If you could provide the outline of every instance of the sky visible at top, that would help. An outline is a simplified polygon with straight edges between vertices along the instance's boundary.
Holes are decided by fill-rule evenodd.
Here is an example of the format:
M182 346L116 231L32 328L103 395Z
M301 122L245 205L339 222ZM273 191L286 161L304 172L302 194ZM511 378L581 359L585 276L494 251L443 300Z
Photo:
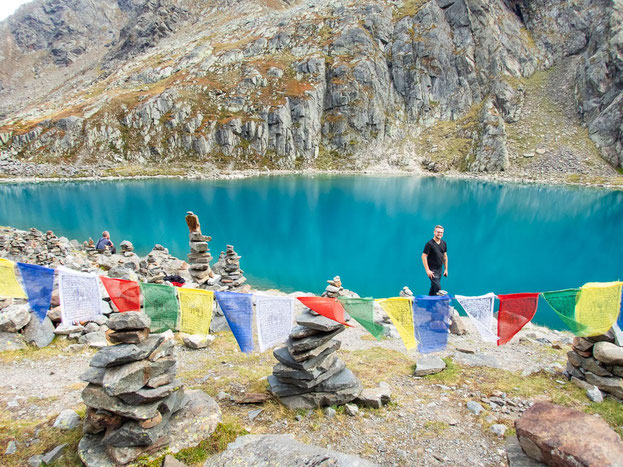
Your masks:
M0 0L0 22L15 12L20 5L27 3L32 0Z

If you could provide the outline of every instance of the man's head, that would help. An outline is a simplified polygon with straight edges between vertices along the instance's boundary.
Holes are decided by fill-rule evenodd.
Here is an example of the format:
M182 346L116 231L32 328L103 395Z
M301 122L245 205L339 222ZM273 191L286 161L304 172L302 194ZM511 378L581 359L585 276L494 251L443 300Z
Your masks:
M103 231L102 233L102 237L109 239L110 237L110 235L108 231Z
M444 232L444 230L443 226L439 225L436 225L434 231L434 237L436 240L440 240L443 236Z

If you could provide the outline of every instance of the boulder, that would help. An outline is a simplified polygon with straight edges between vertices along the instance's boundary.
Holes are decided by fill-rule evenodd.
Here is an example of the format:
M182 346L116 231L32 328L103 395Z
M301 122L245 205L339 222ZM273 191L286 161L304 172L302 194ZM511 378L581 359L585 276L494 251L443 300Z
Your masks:
M151 319L146 313L137 311L129 311L127 312L114 314L107 320L107 326L114 331L126 331L148 329L151 325Z
M597 342L593 348L593 355L595 359L604 364L609 365L623 365L623 347L620 347L615 344L608 342Z
M446 368L446 363L440 358L436 356L425 356L421 357L417 360L416 367L414 374L416 376L424 376L438 373L442 371Z
M191 349L199 349L206 348L215 340L215 336L211 335L200 335L194 334L192 335L183 335L183 341L185 346Z
M391 401L391 389L387 383L381 382L377 388L367 388L363 390L355 401L358 404L365 407L376 408L376 409L380 408Z
M623 458L623 442L617 433L612 430L601 418L568 408L549 403L538 402L530 408L515 422L515 426L520 445L526 454L535 459L550 465L620 465Z
M53 425L54 428L59 428L62 430L70 430L77 427L80 423L80 418L78 414L74 411L70 409L64 409L58 416L55 421Z
M239 465L278 465L299 466L322 465L358 467L371 466L376 465L358 457L311 445L304 444L296 441L292 435L248 435L239 437L232 443L228 445L227 450L209 458L204 465L205 467Z
M31 316L28 305L11 305L1 311L0 312L0 332L17 332L26 326L31 319Z
M42 322L37 319L31 319L25 328L23 333L25 340L29 343L41 348L48 346L53 340L55 336L54 331L54 327L51 320L47 317Z

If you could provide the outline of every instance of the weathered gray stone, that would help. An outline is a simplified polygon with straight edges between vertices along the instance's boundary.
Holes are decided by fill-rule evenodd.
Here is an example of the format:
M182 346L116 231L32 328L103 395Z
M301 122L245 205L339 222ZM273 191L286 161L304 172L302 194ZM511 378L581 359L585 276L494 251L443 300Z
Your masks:
M167 434L168 428L168 422L172 414L168 413L163 415L161 422L153 427L149 428L144 428L136 421L127 421L120 427L114 430L108 430L105 434L102 440L104 444L117 447L148 446L155 444L160 439Z
M156 388L143 388L131 393L120 394L119 398L126 403L136 405L154 402L162 399L166 397L176 390L180 389L184 386L180 380L175 380L169 384L160 386Z
M175 358L169 357L161 358L153 362L150 368L150 377L146 385L152 388L155 388L170 383L174 380L177 369L177 362Z
M26 348L26 344L21 334L14 333L0 332L0 352L8 351L19 350Z
M473 401L468 401L467 404L467 409L471 412L476 415L479 415L484 409L480 403Z
M147 328L148 329L151 325L151 319L145 312L135 311L127 311L129 312L117 313L111 315L107 322L107 326L114 331L124 331L139 330Z
M0 311L0 332L17 332L26 326L31 319L31 314L28 305L12 305Z
M357 404L361 405L365 407L376 408L376 409L380 408L391 401L391 389L387 383L381 382L377 388L366 388L361 392L356 400Z
M38 467L42 464L43 456L44 455L32 455L27 461L27 465L30 467Z
M106 333L102 331L97 331L82 335L79 339L78 338L79 343L87 345L94 348L103 348L108 346L108 342L106 338Z
M104 376L106 372L105 368L90 367L79 377L83 381L93 383L97 385L102 385L103 383Z
M314 380L333 366L337 358L334 354L330 356L315 366L306 370L294 369L280 363L274 366L273 373L276 377L285 380L285 378L304 380Z
M195 334L191 335L183 335L183 341L186 346L191 349L198 349L207 348L215 339L215 335L198 335Z
M491 432L493 432L496 436L501 437L503 437L505 433L507 428L505 425L501 424L495 424L490 427Z
M602 390L611 394L623 400L623 378L619 377L601 377L594 374L590 372L586 372L585 377L587 382L594 385L598 387Z
M322 345L329 341L344 330L344 326L331 332L323 333L297 340L289 339L286 344L294 360L301 361L300 356L305 354L309 351Z
M63 451L67 445L68 444L63 444L58 446L57 446L50 451L44 454L42 460L42 462L46 465L50 464L61 457L63 453Z
M81 333L84 331L84 327L80 325L60 325L55 328L54 333L57 335L68 335L77 333Z
M587 351L591 349L594 344L595 343L588 340L588 339L576 336L573 340L573 347L581 351Z
M343 329L343 325L321 315L313 315L309 310L305 310L297 316L296 321L298 325L306 327L312 329L324 332L331 332L341 328Z
M620 347L615 344L608 342L599 342L594 345L593 350L593 354L594 358L606 365L623 365L623 347Z
M62 430L70 430L77 427L81 421L79 415L74 411L70 409L64 409L58 416L55 421L53 425L54 428L59 428Z
M150 373L152 363L147 360L142 360L123 365L107 368L104 376L102 385L107 394L111 396L116 396L125 393L135 392L142 388L150 378L151 372Z
M581 368L585 370L585 371L589 371L596 375L600 376L607 377L613 376L612 373L599 364L601 363L591 357L581 358L582 358L581 364Z
M42 322L37 319L31 319L25 328L23 334L26 341L40 348L48 346L53 340L55 336L54 331L54 327L51 320L47 317Z
M171 330L167 330L166 332L159 334L163 340L150 354L148 358L151 361L155 361L161 358L174 355L175 351L175 344L173 332Z
M593 402L595 402L599 403L603 402L603 396L599 388L595 386L590 387L592 388L586 390L587 397Z
M548 403L538 402L528 409L515 423L516 430L520 445L528 455L549 465L620 465L623 454L623 441L601 418L571 409Z
M510 467L537 467L546 466L541 462L537 461L526 454L521 447L517 438L515 435L506 438L506 442L505 444L507 460Z
M290 333L290 337L294 339L299 339L311 336L321 332L321 330L314 329L309 327L305 326L298 325L293 328Z
M17 451L17 446L16 442L12 440L12 441L9 442L5 451L5 455L11 455L16 453Z
M90 365L96 367L110 367L144 359L152 353L164 339L160 334L155 334L149 336L145 341L139 344L117 345L104 348L97 352L91 360Z
M166 455L162 465L162 467L186 467L186 464L183 463L179 461L174 457L170 455Z
M325 348L317 356L301 361L297 361L293 359L287 347L281 347L274 350L273 354L278 361L291 368L305 370L312 368L320 364L332 354L340 348L342 342L335 340L331 340L321 347Z
M286 465L294 467L317 465L323 465L357 467L372 466L373 464L363 459L357 457L295 441L292 435L248 435L237 438L234 442L229 444L227 450L208 459L204 467L238 465Z
M452 309L451 316L451 322L449 328L450 333L456 335L463 335L467 334L467 329L461 317L458 312L454 309Z
M446 363L440 358L436 356L425 356L417 359L416 368L414 372L414 376L424 376L438 373L442 371L446 368Z
M328 368L322 373L321 373L315 378L311 380L303 380L294 378L280 377L279 379L283 382L295 385L304 388L312 388L316 386L322 382L328 379L335 374L341 371L345 368L345 363L337 357L332 363L332 365Z
M138 406L124 403L121 399L108 395L101 386L90 383L82 392L82 396L83 400L86 405L95 409L100 409L105 410L130 418L137 420L147 420L157 416L159 401L147 404L138 405Z
M149 328L139 330L121 331L116 331L107 333L107 339L113 344L138 344L144 341L149 335Z

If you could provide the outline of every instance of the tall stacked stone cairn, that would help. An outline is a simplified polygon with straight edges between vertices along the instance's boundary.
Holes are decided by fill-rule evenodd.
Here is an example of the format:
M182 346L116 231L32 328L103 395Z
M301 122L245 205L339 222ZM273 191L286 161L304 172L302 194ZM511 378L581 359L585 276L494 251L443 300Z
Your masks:
M240 256L235 251L233 245L226 245L226 252L221 252L221 256L218 260L223 260L221 271L220 284L228 289L235 289L241 286L247 280L243 275L244 271L240 267Z
M108 328L107 337L112 345L97 352L91 360L89 368L80 378L89 383L81 394L87 409L84 424L84 436L80 442L79 453L84 463L90 465L89 458L96 457L95 451L105 450L112 463L122 465L132 461L142 454L158 450L169 443L169 422L173 414L182 408L187 402L181 382L175 378L177 367L173 335L170 331L160 334L149 334L150 318L143 312L126 312L113 315L107 322Z
M268 377L271 392L286 406L292 409L304 409L345 404L357 398L363 389L362 384L335 354L342 344L333 338L344 330L344 326L323 316L314 314L306 308L297 318L297 325L293 329L285 346L274 350L273 354L279 363L274 366L273 374Z
M207 242L211 241L211 237L203 235L199 232L189 232L189 244L191 252L188 256L189 270L192 279L199 284L202 284L208 281L213 275L210 265L212 258Z
M587 389L589 397L595 400L591 394L591 389L595 395L594 387L623 401L623 347L616 343L612 328L608 333L591 337L575 337L573 341L573 348L567 353L568 359L566 372L570 380L580 387ZM600 395L596 394L596 399L600 400Z

